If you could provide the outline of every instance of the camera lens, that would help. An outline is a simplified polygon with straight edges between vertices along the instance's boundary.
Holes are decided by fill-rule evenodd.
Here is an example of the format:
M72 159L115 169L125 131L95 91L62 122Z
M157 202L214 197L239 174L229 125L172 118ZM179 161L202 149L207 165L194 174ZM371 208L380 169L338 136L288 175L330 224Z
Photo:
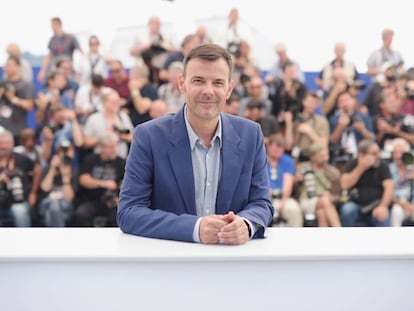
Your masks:
M413 165L414 163L414 154L410 152L406 152L402 154L402 158L401 158L403 163L406 165Z

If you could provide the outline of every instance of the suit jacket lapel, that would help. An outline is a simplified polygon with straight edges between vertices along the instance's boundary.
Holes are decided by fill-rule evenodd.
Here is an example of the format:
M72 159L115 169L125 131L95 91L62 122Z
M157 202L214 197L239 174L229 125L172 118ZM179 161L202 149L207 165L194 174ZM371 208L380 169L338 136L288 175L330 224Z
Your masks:
M184 118L184 110L183 108L176 113L176 114L171 131L170 142L171 140L172 147L169 152L170 163L175 176L175 178L179 187L180 193L185 203L185 207L188 213L191 214L196 215L194 179L190 147L187 131Z
M216 214L226 214L229 210L232 197L234 193L237 182L238 182L242 167L239 146L240 138L233 126L230 119L224 114L222 114L222 171L218 189L216 208Z

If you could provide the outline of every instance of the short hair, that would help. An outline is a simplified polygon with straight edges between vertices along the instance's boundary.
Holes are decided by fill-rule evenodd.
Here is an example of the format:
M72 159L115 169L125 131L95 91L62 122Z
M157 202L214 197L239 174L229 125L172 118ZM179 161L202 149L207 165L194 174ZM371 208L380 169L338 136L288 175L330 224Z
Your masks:
M229 68L229 80L232 78L233 64L232 56L231 56L226 49L216 44L202 44L192 49L189 53L184 59L184 69L183 74L185 78L187 66L190 60L195 59L202 59L211 62L215 61L221 58L225 60Z
M60 17L54 17L50 20L53 22L55 22L61 25L62 25L62 21Z
M240 96L236 93L231 93L231 94L227 100L226 101L226 105L230 105L234 102L239 102L240 100Z
M269 145L273 143L280 147L281 147L285 148L286 144L286 143L285 139L281 133L276 133L269 136L268 141Z
M100 87L104 85L104 77L100 74L93 73L91 76L91 81L93 86L96 87Z
M106 132L102 134L101 134L98 139L98 145L104 146L111 142L116 142L116 144L119 140L119 136L114 133L110 132Z
M382 32L382 39L384 39L394 34L394 31L393 30L389 28L385 28Z
M97 36L95 35L91 35L89 38L88 43L92 42L90 41L92 40L96 40L98 43L99 45L100 42Z
M358 145L358 153L361 154L365 154L367 153L369 148L372 146L377 144L374 140L370 139L363 139Z
M183 63L179 61L175 61L171 63L168 67L168 71L173 71L182 73L183 71Z
M181 48L185 47L185 46L195 38L197 38L197 35L195 34L189 34L185 36L181 43Z
M289 60L285 62L282 66L282 70L283 72L287 69L286 68L293 66L296 66L294 65L296 64L291 61Z
M405 139L401 137L397 137L392 140L393 151L395 148L395 146L400 145L404 148L406 152L410 151L410 146L409 142Z
M53 115L57 113L58 112L66 110L66 108L61 104L57 104L59 105L55 105L50 108L50 110L52 114Z
M32 139L36 140L37 138L36 131L34 129L30 128L25 128L21 130L20 133L19 138L20 136L20 142L22 143L30 139Z
M54 70L49 73L46 79L47 82L51 82L50 81L55 79L58 75L60 75L64 76L64 74L61 69L57 70Z
M71 64L72 64L72 62L71 58L65 55L62 55L58 57L55 64L56 68L60 68L61 67L63 63L68 62Z
M21 65L21 63L20 58L14 55L11 55L6 59L14 61L16 65L20 67Z
M150 72L148 66L144 64L139 64L141 65L136 65L131 68L130 71L131 72L133 72L143 77L149 78L150 74Z
M1 130L0 131L0 138L6 137L7 138L14 144L14 137L12 133L8 130L4 128Z

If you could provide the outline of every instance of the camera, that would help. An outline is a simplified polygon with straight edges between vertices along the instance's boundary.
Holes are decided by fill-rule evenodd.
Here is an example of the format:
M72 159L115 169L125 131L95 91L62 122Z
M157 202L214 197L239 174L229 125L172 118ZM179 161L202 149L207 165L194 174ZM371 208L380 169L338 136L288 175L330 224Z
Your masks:
M329 146L329 154L331 159L335 162L347 162L352 156L346 149L345 147L341 146L341 144L330 143Z
M54 125L49 125L48 127L52 132L54 134L58 131L62 129L64 127L63 124L52 124Z
M282 196L280 189L272 189L271 197L272 199L272 204L274 208L274 212L273 219L271 225L273 227L286 227L287 225L287 221L279 212L279 207L278 205Z
M308 167L302 171L302 173L304 177L304 184L308 198L312 198L317 196L316 189L316 182L314 173L312 169Z
M118 194L116 191L110 190L106 190L103 196L103 201L106 207L111 209L116 208L117 208L118 204Z
M355 115L350 116L350 125L353 125L355 122L359 122L364 123L364 121L361 116L357 115L353 114Z
M313 227L317 226L316 209L316 203L318 199L316 188L316 180L314 171L309 167L305 167L302 171L304 178L304 186L306 190L306 198L302 198L300 202L302 210L304 211L304 227Z
M242 73L241 74L239 78L241 84L244 84L250 81L251 77L245 73L244 72Z
M116 125L113 125L113 130L118 133L121 134L130 134L131 130L130 132L130 129L124 128L122 128Z
M410 152L404 152L401 159L404 164L408 166L413 166L414 164L414 154L411 150Z
M362 81L360 80L356 80L352 83L348 83L347 86L349 88L354 88L360 91L364 90L366 88L366 84Z
M272 200L278 199L279 201L282 197L282 194L280 190L281 189L279 189L275 188L277 189L272 189L272 191L271 196Z
M2 88L7 91L8 90L11 88L11 84L9 82L5 81L0 81L0 88Z
M9 181L7 185L7 188L10 192L14 203L23 202L24 200L24 193L23 182L22 178L19 174L15 173L10 176L9 177Z
M63 165L71 165L72 163L72 159L68 154L69 149L71 145L71 144L69 141L65 140L59 144L59 148L63 151L64 155L63 154L62 161Z
M236 42L230 42L227 47L227 51L235 57L237 58L241 56L240 48L240 44Z

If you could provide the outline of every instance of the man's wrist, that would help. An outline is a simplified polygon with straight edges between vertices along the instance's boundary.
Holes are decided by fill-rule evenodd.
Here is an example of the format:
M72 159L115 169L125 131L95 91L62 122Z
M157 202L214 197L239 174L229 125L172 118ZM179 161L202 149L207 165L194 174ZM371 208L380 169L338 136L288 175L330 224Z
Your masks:
M252 229L248 221L244 219L244 221L248 229L248 235L250 239L252 236Z
M11 100L11 101L14 105L18 106L18 105L20 101L20 99L16 96L14 96Z

